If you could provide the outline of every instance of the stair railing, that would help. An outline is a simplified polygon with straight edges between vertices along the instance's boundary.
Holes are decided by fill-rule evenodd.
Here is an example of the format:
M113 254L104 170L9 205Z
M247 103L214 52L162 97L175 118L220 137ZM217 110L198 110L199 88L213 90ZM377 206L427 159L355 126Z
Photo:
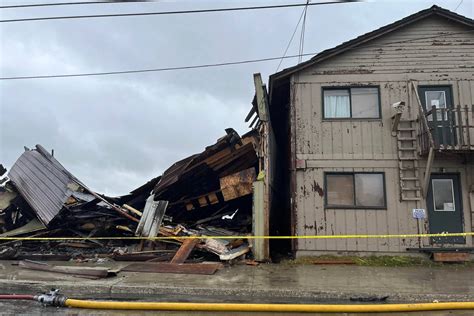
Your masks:
M415 83L411 80L411 85L417 100L418 108L419 131L420 154L426 153L428 150L428 157L424 175L424 178L422 186L423 197L426 198L429 185L432 164L434 159L434 155L435 143L429 127L427 118L425 115L422 103Z

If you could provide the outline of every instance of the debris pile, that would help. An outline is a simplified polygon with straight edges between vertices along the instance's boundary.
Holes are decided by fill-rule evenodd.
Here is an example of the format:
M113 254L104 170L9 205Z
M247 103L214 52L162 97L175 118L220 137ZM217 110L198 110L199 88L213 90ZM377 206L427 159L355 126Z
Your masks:
M254 131L241 137L232 129L226 129L226 135L200 153L191 156L175 163L162 174L124 196L110 197L94 192L62 166L46 149L39 145L34 149L26 149L6 175L6 169L0 164L0 237L68 237L60 240L0 240L0 258L40 260L98 260L102 258L135 261L162 261L163 270L173 270L173 264L189 263L198 264L205 260L226 261L244 257L251 249L247 240L239 237L252 233L252 186L258 172L258 161L255 151L258 139ZM162 237L171 238L154 240L132 239L128 237ZM51 269L27 261L23 267ZM198 270L208 271L212 266ZM147 269L157 272L156 267ZM222 236L213 239L208 236Z

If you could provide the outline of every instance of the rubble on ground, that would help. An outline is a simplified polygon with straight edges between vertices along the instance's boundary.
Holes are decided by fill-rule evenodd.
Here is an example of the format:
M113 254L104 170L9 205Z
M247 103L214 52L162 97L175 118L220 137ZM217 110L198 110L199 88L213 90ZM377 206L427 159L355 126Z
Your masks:
M6 169L0 164L0 238L13 237L66 237L72 239L52 240L0 240L0 259L35 260L112 260L165 262L171 265L163 265L165 270L170 270L173 264L191 263L198 264L204 261L226 261L245 257L250 251L249 241L240 237L251 234L252 226L252 186L258 172L258 161L255 149L258 139L254 131L241 137L232 129L226 129L226 135L200 153L176 162L162 174L123 196L111 197L93 191L64 168L55 157L40 145L25 151L6 174ZM28 268L43 269L65 272L62 268L42 266L26 260L21 266ZM171 237L165 240L121 239L116 237L161 237ZM210 266L203 268L196 266L198 271L213 271ZM229 236L214 239L208 236ZM115 237L112 239L101 239L96 237ZM181 267L179 271L189 271ZM153 272L157 268L148 268Z

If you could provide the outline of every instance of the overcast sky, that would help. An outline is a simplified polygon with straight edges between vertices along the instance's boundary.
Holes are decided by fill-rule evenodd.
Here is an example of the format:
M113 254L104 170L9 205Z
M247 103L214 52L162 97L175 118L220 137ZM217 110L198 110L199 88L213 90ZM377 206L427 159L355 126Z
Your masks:
M204 69L95 77L7 81L0 81L0 161L9 169L24 150L23 145L32 148L39 143L49 150L54 148L57 159L76 176L94 190L108 194L124 194L161 173L175 161L202 150L224 134L224 128L232 127L242 134L249 130L244 121L254 92L252 74L261 71L265 81L277 69L278 61ZM193 65L282 56L303 9L299 8L160 16L8 23L0 23L0 77L92 72ZM450 10L457 8L459 0L437 1L376 1L370 2L313 6L308 9L304 53L315 53L436 4ZM273 4L278 1L198 1L170 0L151 3L86 5L79 6L18 9L0 9L1 19L44 16L177 10ZM473 18L474 12L472 0L463 0L456 13ZM1 5L20 3L54 2L50 0L27 1L0 0ZM298 53L299 32L287 54L293 55ZM297 59L283 61L282 69L294 65ZM305 1L284 0L277 3L300 3Z

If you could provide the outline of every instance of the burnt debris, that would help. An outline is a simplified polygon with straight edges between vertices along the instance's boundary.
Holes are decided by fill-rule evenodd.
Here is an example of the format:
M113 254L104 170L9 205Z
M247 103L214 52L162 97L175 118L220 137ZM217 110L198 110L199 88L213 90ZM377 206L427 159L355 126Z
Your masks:
M202 152L176 162L162 174L123 196L111 197L92 191L65 168L41 145L25 150L8 172L0 165L0 220L0 237L60 237L66 239L56 240L0 240L0 258L23 260L99 260L150 261L166 262L170 264L197 263L204 261L226 261L244 257L250 253L249 241L239 237L252 233L252 185L258 175L258 161L255 149L258 140L255 132L248 133L241 137L232 129L226 129L226 134ZM165 240L121 239L116 237L158 237L172 237ZM225 239L213 239L208 236L226 236ZM39 266L25 263L30 268ZM109 239L95 237L114 237Z

